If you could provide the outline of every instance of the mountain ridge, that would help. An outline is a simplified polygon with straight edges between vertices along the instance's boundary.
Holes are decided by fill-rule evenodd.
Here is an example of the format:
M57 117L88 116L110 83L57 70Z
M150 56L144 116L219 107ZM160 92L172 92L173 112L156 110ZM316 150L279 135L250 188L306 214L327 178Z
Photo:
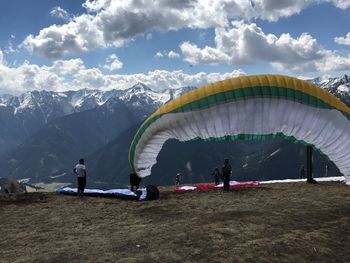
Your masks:
M24 93L18 96L6 95L0 95L0 155L1 155L24 142L24 140L33 135L45 125L54 119L99 107L106 103L111 104L111 99L118 99L122 101L130 107L141 108L145 105L155 105L158 107L171 99L173 93L182 93L182 88L174 90L167 90L164 92L158 92L149 88L143 84L139 83L129 88L122 90L115 89L106 91L83 89L75 91L58 92L50 91L32 91Z
M19 98L11 95L0 96L0 110L0 119L6 120L7 114L14 113L14 107L18 108L14 117L15 123L0 122L0 146L10 141L13 147L9 147L0 159L0 165L2 169L0 176L32 177L33 179L47 181L69 179L70 168L77 158L85 155L90 163L93 174L98 174L101 170L104 176L93 178L97 181L102 178L110 183L119 171L126 177L129 169L127 158L127 153L133 134L126 134L136 132L135 125L141 122L159 107L170 100L195 87L185 87L160 91L155 91L143 84L139 83L127 89L103 91L86 89L61 93L33 91ZM293 152L296 148L281 142L269 144L259 144L251 145L240 142L237 147L255 161L249 162L239 158L236 152L232 152L232 156L239 160L241 178L246 178L242 175L251 173L255 174L267 167L274 167L269 164L270 160L283 163L288 159L288 151ZM309 81L328 90L349 106L350 102L350 80L346 74L337 78L316 78ZM165 155L172 159L177 161L177 166L186 169L188 162L196 152L191 150L191 146L204 152L212 149L193 142L189 148L182 145L178 145L174 142L168 142L164 148ZM216 165L208 160L217 158L221 160L222 154L218 153L211 158L209 154L205 155L209 166L205 165L205 169L200 167L198 159L191 161L195 163L194 175L190 177L192 181L196 181L199 177L206 180L211 176L207 174L203 175L210 165ZM155 166L155 174L161 174L164 170L168 170L166 178L168 184L172 179L172 175L178 168L172 167ZM109 159L105 152L114 156L114 152L125 156L119 165L114 163L118 157ZM261 154L262 161L255 155L256 149L268 149ZM180 157L173 155L177 150L191 153ZM223 146L214 146L217 151L229 151ZM289 157L298 158L299 154L295 152ZM123 177L117 182L126 183L127 179ZM83 127L80 135L76 131ZM320 156L321 164L326 162ZM54 104L60 109L55 111ZM163 151L160 157L164 161ZM52 161L56 158L63 161ZM166 163L170 166L174 164L171 162ZM22 126L23 130L15 129ZM111 167L108 162L116 165ZM298 172L293 169L293 175ZM155 179L158 184L160 179ZM114 166L119 167L117 171Z

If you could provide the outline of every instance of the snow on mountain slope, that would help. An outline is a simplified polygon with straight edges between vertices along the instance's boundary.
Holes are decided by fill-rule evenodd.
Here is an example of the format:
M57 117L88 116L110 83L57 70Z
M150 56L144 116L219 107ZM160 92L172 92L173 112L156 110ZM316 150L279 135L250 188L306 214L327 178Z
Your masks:
M325 77L320 77L313 79L309 80L310 82L323 88L327 90L333 94L349 106L350 106L350 77L346 74L337 78Z
M165 92L158 92L151 89L145 85L141 83L138 83L132 87L123 91L120 97L120 99L126 102L130 103L135 106L141 106L140 102L141 103L155 103L159 105L159 106L163 104L170 99L170 93Z
M194 89L194 87L186 87L175 89L168 89L161 91L156 91L151 89L142 83L139 83L129 88L122 90L117 90L117 89L106 91L86 89L83 89L75 91L57 92L49 91L33 91L22 94L18 96L6 95L0 95L0 106L7 107L12 110L14 115L25 113L31 113L40 112L45 121L48 121L57 117L94 108L102 105L111 98L116 97L128 104L136 106L141 106L146 103L149 104L156 104L159 106L176 97L190 90Z
M0 95L0 155L5 152L20 144L27 138L35 133L39 130L46 124L56 119L64 116L102 107L107 111L114 111L116 106L124 104L139 120L145 118L163 104L168 101L176 94L180 94L182 90L176 90L154 91L143 84L139 83L128 89L122 90L115 89L107 91L84 89L73 91L60 92L46 91L35 91L27 92L18 96L4 95Z
M123 131L131 125L135 125L144 119L160 106L170 100L195 88L187 87L157 91L151 89L142 83L138 83L132 87L122 90L111 90L107 91L84 89L76 91L57 92L47 91L36 91L28 92L19 96L0 95L0 155L8 153L12 149L22 149L16 156L3 162L2 169L7 171L11 174L17 171L21 176L30 171L35 171L37 164L42 165L48 160L56 160L57 152L60 150L55 147L49 147L50 150L38 150L38 145L44 146L57 141L60 148L73 138L87 139L86 141L95 143L96 140L90 138L99 138L100 144L107 143L116 135L116 128L108 125L115 125L120 128L121 118L124 118ZM328 90L350 105L349 82L348 75L337 78L317 78L310 81ZM278 144L268 155L256 156L255 165L264 165L272 168L271 159L280 158L288 159L289 153L285 155ZM66 136L68 130L74 130L78 129L69 129L78 123L84 128L80 135ZM21 163L28 161L19 171L16 163L13 169L9 165L14 160ZM49 169L46 175L55 174L51 169L56 169L58 164L44 165ZM254 165L249 162L242 160L246 169L253 169ZM124 145L119 155L124 157L124 152L127 152L128 145ZM34 161L27 156L35 154L39 157ZM28 142L28 138L32 138L38 133L42 133L36 136L37 140ZM93 128L87 130L85 125L93 123ZM91 151L90 148L81 152L85 154ZM70 167L66 163L62 162L62 167ZM52 134L61 139L54 140ZM61 153L67 153L66 149L61 149ZM43 127L52 127L46 131ZM62 160L68 154L62 154ZM23 148L15 148L18 144ZM76 158L71 156L69 160ZM127 161L124 168L128 166ZM60 170L57 175L62 174Z
M0 95L0 105L13 108L14 114L42 108L42 114L45 114L45 119L55 118L55 109L62 112L57 115L64 115L89 109L103 105L108 100L113 97L117 97L121 100L135 105L145 103L154 103L161 105L174 98L182 94L195 88L196 87L186 87L175 89L168 89L161 91L155 91L141 83L139 83L129 88L121 91L116 89L107 91L85 89L74 91L59 92L45 91L31 91L18 96L6 95ZM327 77L319 77L308 81L328 90L339 97L350 96L350 79L347 74L337 78Z
M14 96L7 94L3 94L1 95L0 96L0 107L3 106L1 107L6 107L7 103L8 100Z
M129 89L121 90L111 90L107 91L83 89L76 91L59 92L45 91L33 91L22 94L18 96L0 96L0 105L6 107L12 108L15 115L20 113L34 111L41 108L46 119L51 119L58 116L86 110L103 105L106 101L113 97L116 97L127 103L132 103L136 106L138 104L146 103L162 105L170 99L174 94L179 95L182 91L182 89L172 90L166 90L161 92L152 90L142 83L139 83ZM54 110L61 111L55 114Z
M168 89L160 91L153 90L142 83L139 83L129 88L121 90L114 89L108 91L85 89L74 91L59 92L47 91L33 91L22 94L18 96L6 95L0 95L0 147L5 148L5 144L13 145L20 143L39 129L45 124L57 118L71 114L88 110L105 105L108 101L109 107L108 108L113 109L113 103L123 103L132 110L137 112L137 116L147 117L141 109L146 106L149 108L155 109L168 101L195 88L193 87L185 87L174 89ZM345 103L350 106L350 78L346 75L337 78L321 77L309 80L311 82L331 92Z

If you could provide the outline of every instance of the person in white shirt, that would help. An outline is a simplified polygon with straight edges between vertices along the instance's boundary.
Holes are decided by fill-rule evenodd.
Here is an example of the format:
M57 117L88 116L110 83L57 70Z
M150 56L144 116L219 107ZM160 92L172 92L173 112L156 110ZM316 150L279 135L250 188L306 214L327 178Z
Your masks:
M84 190L86 186L86 177L87 175L86 170L85 163L84 159L80 159L78 164L74 167L73 171L76 176L77 176L78 186L78 190L77 195L79 196L83 196L84 194Z

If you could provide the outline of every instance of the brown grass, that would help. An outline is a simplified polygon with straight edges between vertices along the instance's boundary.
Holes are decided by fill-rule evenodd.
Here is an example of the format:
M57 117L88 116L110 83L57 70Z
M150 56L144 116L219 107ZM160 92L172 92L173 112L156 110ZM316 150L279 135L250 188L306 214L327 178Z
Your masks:
M100 198L82 198L52 194L25 194L20 198L12 200L0 196L0 262L347 262L350 257L350 187L339 183L322 183L318 185L311 185L300 183L267 185L251 188L234 189L227 193L217 190L181 193L173 193L167 188L162 188L160 200L147 202L140 202Z

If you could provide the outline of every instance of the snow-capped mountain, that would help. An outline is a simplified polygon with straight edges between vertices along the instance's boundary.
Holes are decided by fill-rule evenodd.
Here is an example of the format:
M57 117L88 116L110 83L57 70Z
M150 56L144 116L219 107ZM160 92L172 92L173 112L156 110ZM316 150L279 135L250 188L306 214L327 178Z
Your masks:
M116 90L104 92L96 90L92 90L82 89L84 90L62 92L42 91L33 91L22 94L19 96L0 96L0 102L2 107L7 107L13 110L14 115L19 115L25 113L34 113L38 110L46 122L47 121L65 115L93 108L101 105L106 102L109 98L117 95L118 91Z
M113 96L127 103L135 106L142 105L146 103L151 104L156 104L161 105L182 93L193 88L191 87L186 87L172 90L168 89L163 91L156 91L151 89L142 83L138 83L130 88L123 90L118 90L116 89L107 91L84 89L76 91L57 92L49 91L33 91L25 93L19 96L5 95L0 95L0 107L7 107L11 109L14 115L16 115L27 112L35 113L37 110L41 114L45 121L47 121L61 116L94 108L102 105Z
M129 139L122 138L118 139L120 134L132 127L137 128L140 122L147 117L160 106L170 100L194 88L187 87L157 91L151 89L141 82L128 89L103 91L87 89L63 92L33 91L18 96L0 95L0 152L1 156L0 161L1 172L0 176L7 176L12 175L19 178L25 177L38 179L59 178L56 176L68 176L70 168L78 157L91 155L90 163L97 158L93 153L97 148L100 160L95 168L96 177L102 170L108 178L114 177L117 172L124 171L123 176L129 168L127 158L129 145L133 134L126 134ZM316 78L309 81L328 90L350 106L349 77L345 75L338 78ZM276 147L269 152L265 159L269 160L271 156L281 158L278 142ZM104 146L111 148L115 155L108 152ZM202 152L195 146L193 152ZM255 152L256 145L249 149ZM290 160L290 156L286 153L286 159ZM113 143L113 139L117 139L118 143ZM246 153L250 156L255 156L250 152ZM109 157L112 161L105 163ZM112 172L112 168L118 169Z
M161 105L188 90L193 88L187 87L172 90L156 91L151 89L142 83L139 83L125 90L119 90L115 89L106 91L86 89L75 91L58 92L48 91L35 91L27 92L18 96L6 95L0 95L0 154L1 154L21 143L27 138L35 133L39 130L46 124L58 118L68 115L81 112L99 107L103 107L107 110L114 110L114 105L122 103L140 119L144 119L153 111Z
M313 79L307 80L310 82L323 88L327 88L326 89L332 86L342 85L343 84L348 85L350 81L350 77L345 74L345 75L336 78L328 77L318 77Z
M156 104L161 105L170 100L182 94L195 88L196 87L184 87L176 89L168 89L161 91L156 91L141 83L135 85L125 90L117 90L117 89L106 91L85 89L74 91L59 92L47 91L33 91L22 94L18 96L6 95L0 95L0 109L6 107L13 111L14 116L24 113L30 113L41 116L46 122L52 119L69 114L86 110L103 105L108 100L114 96L128 104L141 106L144 104ZM327 77L320 77L308 80L310 82L328 90L335 95L342 98L350 95L350 78L347 74L337 78Z
M132 104L136 106L138 105L142 105L144 103L155 103L161 105L168 101L171 98L169 90L165 91L167 92L158 92L151 89L145 85L141 83L138 83L132 87L123 91L120 96L119 98L124 101Z
M186 87L175 89L169 89L161 91L154 90L141 83L139 83L127 89L121 90L116 89L107 91L86 89L75 91L58 92L48 91L31 91L18 96L6 95L0 95L0 154L17 145L37 131L47 123L57 118L99 107L105 104L106 107L113 108L113 103L122 101L131 110L135 111L135 114L141 118L147 117L147 114L143 111L143 107L152 105L148 109L155 109L170 100L190 90L194 89L194 87ZM311 82L330 91L348 105L350 105L350 78L346 75L336 78L321 77L309 80Z
M6 106L8 100L12 97L14 96L7 94L0 94L0 107L2 106Z
M320 77L313 79L307 81L309 81L314 84L319 86L327 90L343 101L343 102L349 106L350 106L350 77L346 74L342 76L337 78L325 77Z

